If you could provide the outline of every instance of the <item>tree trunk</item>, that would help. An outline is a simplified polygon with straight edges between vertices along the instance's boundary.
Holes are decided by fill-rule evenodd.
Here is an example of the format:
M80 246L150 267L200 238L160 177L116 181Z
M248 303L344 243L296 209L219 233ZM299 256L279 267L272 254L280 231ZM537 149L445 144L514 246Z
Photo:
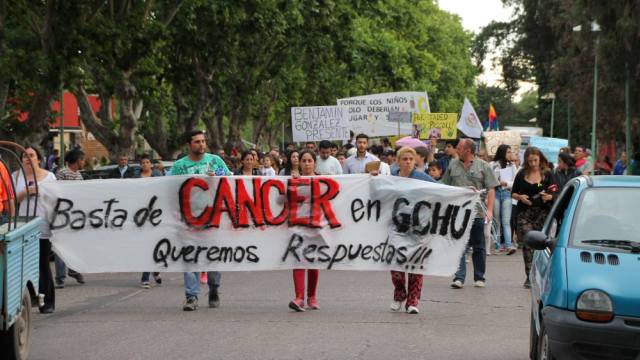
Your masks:
M262 110L256 122L253 122L253 131L252 142L256 144L260 144L260 139L267 125L267 114L263 111Z
M224 118L224 114L222 110L218 107L216 107L203 118L205 126L207 130L207 145L211 151L222 148L223 144L224 134L224 128L222 124Z
M174 159L172 146L169 143L166 129L164 128L162 118L159 116L153 116L152 114L153 123L142 130L143 137L144 137L153 150L155 150L162 159Z
M6 110L6 104L8 95L9 87L8 81L6 79L2 79L1 81L0 79L0 119L5 117Z
M0 119L4 117L6 110L6 103L8 95L9 87L9 83L10 77L5 78L4 76L0 78ZM6 43L4 39L4 26L5 10L6 4L2 4L0 7L0 53L4 54L7 49Z
M42 146L44 146L49 132L50 107L53 96L53 92L43 86L34 97L29 113L29 116L26 122L27 126L27 132L23 139L16 139L16 142L23 144L32 144Z
M239 101L232 103L235 105L232 109L229 122L227 139L224 143L224 148L225 152L230 153L233 148L238 144L242 142L241 137L241 131L244 124L246 120L247 113L246 106L240 104L241 100L237 100Z
M80 116L84 124L87 128L96 138L101 143L108 149L111 159L114 160L121 154L133 155L136 145L134 136L137 128L137 122L140 116L142 109L142 101L135 99L135 88L125 82L120 84L116 89L120 112L119 127L114 121L109 119L112 115L108 115L106 119L100 118L93 110L88 99L88 95L83 87L73 92L77 99L80 110ZM110 113L110 97L104 98L108 94L101 94L101 109L97 112L100 114Z
M114 153L116 157L122 154L134 155L136 146L135 137L135 133L137 129L137 122L140 117L142 109L142 100L136 99L136 88L126 80L116 87L116 92L119 103L120 114L119 135L116 139L118 152Z

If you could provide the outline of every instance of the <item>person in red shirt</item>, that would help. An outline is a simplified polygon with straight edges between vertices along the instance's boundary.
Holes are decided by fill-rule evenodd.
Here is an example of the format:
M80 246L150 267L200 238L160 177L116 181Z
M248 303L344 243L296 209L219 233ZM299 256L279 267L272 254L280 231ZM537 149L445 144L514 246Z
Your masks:
M14 194L10 175L4 163L0 162L0 179L1 177L0 186L0 212L2 219L0 223L6 222L8 217L14 215L15 211L12 201L14 198Z

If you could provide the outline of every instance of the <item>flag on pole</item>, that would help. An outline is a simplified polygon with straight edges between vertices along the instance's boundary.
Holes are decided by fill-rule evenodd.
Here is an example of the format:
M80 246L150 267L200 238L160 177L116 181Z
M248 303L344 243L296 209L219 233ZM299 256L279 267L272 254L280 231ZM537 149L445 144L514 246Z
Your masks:
M490 131L494 130L498 130L497 114L492 104L490 102L490 105L488 115L488 130Z
M457 128L462 132L469 137L478 139L481 138L482 132L482 125L476 113L471 104L467 98L465 97L463 107L461 111L461 116L457 124Z

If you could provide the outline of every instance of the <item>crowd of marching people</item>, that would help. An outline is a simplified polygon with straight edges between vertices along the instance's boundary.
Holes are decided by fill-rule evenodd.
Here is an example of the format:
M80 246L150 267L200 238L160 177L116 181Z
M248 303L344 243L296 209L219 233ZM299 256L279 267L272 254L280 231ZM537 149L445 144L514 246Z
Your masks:
M525 271L524 287L529 288L528 274L533 253L523 242L524 235L531 230L540 230L554 200L568 181L577 176L595 174L640 175L640 154L636 154L630 162L624 152L614 165L604 156L595 161L586 147L563 148L557 159L547 159L539 149L529 146L521 156L508 145L500 145L491 158L471 138L445 142L440 150L435 142L427 142L422 146L394 148L386 137L374 143L366 134L359 134L344 144L328 141L308 142L299 147L289 143L282 149L272 148L266 153L253 149L214 154L207 152L206 133L196 130L186 137L187 153L166 170L147 155L140 156L140 168L131 168L127 154L119 156L118 165L109 176L113 178L143 178L173 175L198 174L217 176L326 176L369 173L374 176L398 176L453 186L472 188L481 194L467 247L460 260L459 267L452 280L451 289L464 288L467 266L466 257L470 254L473 267L473 286L480 288L485 287L486 256L499 254L512 255L521 247ZM25 198L36 193L36 185L53 181L82 180L86 155L78 147L66 153L64 165L52 171L56 161L44 158L36 146L25 146L25 151L20 155L23 167L30 170L32 164L37 171L15 172L11 175L16 186L15 195L20 203L18 214L28 214ZM64 288L67 275L82 285L85 281L83 275L67 267L60 257L55 256L55 275L51 271L49 260L51 249L51 233L46 224L41 229L40 279L39 292L45 295L45 303L40 309L42 313L52 313L55 308L55 288ZM392 271L393 298L390 310L418 314L423 275ZM213 308L220 306L221 273L213 271L206 273L184 272L185 311L197 310L201 283L208 285L208 305ZM294 295L288 306L296 312L320 308L317 291L319 279L319 270L296 269L292 271ZM163 283L159 272L144 272L140 278L140 285L147 290L151 287L151 276L157 286Z

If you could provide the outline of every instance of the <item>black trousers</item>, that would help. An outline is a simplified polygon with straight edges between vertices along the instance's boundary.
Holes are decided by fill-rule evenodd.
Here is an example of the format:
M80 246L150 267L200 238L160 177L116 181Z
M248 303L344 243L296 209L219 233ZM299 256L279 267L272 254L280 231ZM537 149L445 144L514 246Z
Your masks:
M39 293L44 294L44 304L43 308L55 308L55 288L49 259L51 251L51 242L47 239L40 239L39 269L40 276L39 277Z

